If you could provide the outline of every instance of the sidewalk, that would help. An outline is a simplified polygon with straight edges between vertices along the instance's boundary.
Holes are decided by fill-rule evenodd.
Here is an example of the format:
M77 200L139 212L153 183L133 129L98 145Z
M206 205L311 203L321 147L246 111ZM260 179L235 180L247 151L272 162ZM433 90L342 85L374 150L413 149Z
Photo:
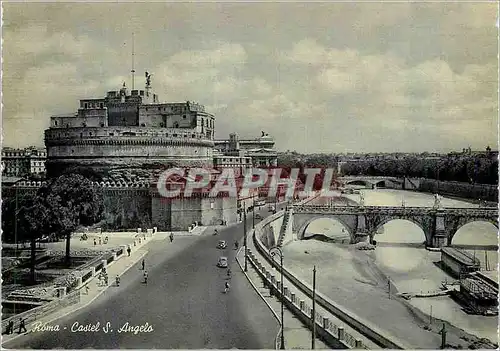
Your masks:
M285 307L284 312L284 336L286 349L311 349L311 344L312 332ZM246 273L247 277L258 290L259 295L263 297L275 313L276 315L280 316L281 312L281 302L275 297L270 294L270 290L264 286L261 278L250 263L247 264L248 270ZM315 349L330 349L320 339L316 338L315 345ZM238 255L238 259L244 266L244 250L240 250Z
M26 325L28 333L21 334L17 334L17 325L16 323L15 333L10 335L6 334L2 335L2 347L8 342L23 336L29 334L35 323L40 324L45 324L66 316L87 306L95 300L111 286L115 285L115 279L116 275L120 276L144 257L148 251L146 245L156 240L160 240L163 238L155 236L146 238L148 240L141 240L141 244L137 246L131 246L132 251L129 257L126 253L117 260L108 265L106 269L108 273L109 279L107 286L98 286L98 282L97 275L88 281L85 285L80 288L80 302L64 307L33 322ZM86 286L88 286L88 292L86 292Z
M369 349L380 349L381 347L336 317L318 304L316 304L316 309L317 313L329 318L330 323L339 327L343 327L345 332L349 334L353 337L362 340L362 343ZM253 241L253 233L249 235L249 240L247 241L248 247L254 254L268 271L275 272L274 274L276 278L278 282L280 279L279 269L274 269L270 263L265 258L261 256L259 252L256 248ZM312 306L311 298L309 297L296 287L284 276L285 287L288 287L295 295L298 300L304 300L307 305ZM310 348L310 335L309 338L309 344L304 348ZM287 345L287 348L291 348L292 345ZM285 322L285 334L286 332L286 320Z

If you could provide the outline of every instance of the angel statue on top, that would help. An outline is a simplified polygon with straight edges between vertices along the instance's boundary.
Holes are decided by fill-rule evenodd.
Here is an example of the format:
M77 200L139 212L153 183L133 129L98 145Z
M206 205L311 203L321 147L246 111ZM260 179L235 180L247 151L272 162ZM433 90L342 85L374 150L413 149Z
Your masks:
M434 194L434 203L433 208L438 209L441 207L441 198L438 194Z

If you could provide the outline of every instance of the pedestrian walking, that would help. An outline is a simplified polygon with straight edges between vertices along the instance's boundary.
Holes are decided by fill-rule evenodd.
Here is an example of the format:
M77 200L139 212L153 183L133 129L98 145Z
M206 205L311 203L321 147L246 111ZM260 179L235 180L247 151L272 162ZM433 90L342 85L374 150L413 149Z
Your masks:
M11 334L14 332L14 323L11 319L11 322L10 320L7 326L6 333L6 334L10 335Z
M147 284L148 278L148 272L146 271L144 271L144 283Z
M99 245L102 245L102 239L103 238L99 237Z
M115 278L116 286L119 287L120 283L120 279L119 275L115 275L117 276Z
M87 295L89 294L89 288L90 290L88 283L85 287L86 296Z
M172 231L170 234L170 242L173 242L174 236Z
M25 324L25 319L21 318L20 317L20 322L19 327L18 334L21 334L23 329L23 331L25 334L27 331Z
M95 247L97 245L95 237L93 241L94 245Z
M230 287L229 281L228 283L226 280L225 285L224 293L227 293L229 291Z
M144 272L145 268L145 261L143 258L142 263L142 269Z
M129 257L131 253L131 248L129 247L127 247L127 252Z

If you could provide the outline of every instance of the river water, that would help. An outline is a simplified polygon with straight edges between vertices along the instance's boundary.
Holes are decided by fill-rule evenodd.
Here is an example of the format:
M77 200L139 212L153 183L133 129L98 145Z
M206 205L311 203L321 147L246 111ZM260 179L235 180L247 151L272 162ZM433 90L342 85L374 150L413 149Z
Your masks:
M373 251L361 251L348 244L348 233L339 222L328 219L318 219L310 224L306 232L306 236L320 234L336 239L337 243L326 242L313 239L292 242L284 246L283 250L286 258L286 266L307 282L312 283L312 266L317 265L318 290L363 318L398 338L414 348L439 348L441 337L437 333L436 318L447 321L454 326L478 337L486 338L497 343L497 317L490 317L469 315L462 311L461 307L447 296L430 298L414 298L406 302L428 315L418 317L403 303L397 299L389 297L388 279L399 292L426 292L439 290L442 282L454 280L435 264L440 261L440 252L433 252L426 250L423 244L425 237L423 231L416 225L406 220L394 220L384 225L376 236L377 248ZM384 189L376 190L363 190L366 205L399 206L404 202L405 206L433 206L434 197L430 194ZM473 222L462 227L453 238L452 244L463 245L498 245L497 228L488 222ZM498 255L495 250L472 250L468 250L479 258L483 269L497 269ZM454 199L444 198L440 201L443 207L477 207L477 205ZM448 332L448 343L467 346L460 334ZM359 201L359 195L348 195L352 200ZM427 330L430 325L433 330ZM340 243L345 239L345 244Z

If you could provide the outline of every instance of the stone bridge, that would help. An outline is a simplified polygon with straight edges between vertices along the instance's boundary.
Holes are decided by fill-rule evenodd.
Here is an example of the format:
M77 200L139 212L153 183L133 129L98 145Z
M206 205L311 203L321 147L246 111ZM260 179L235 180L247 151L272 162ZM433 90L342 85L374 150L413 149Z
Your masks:
M396 188L400 189L403 188L404 180L399 178L393 177L381 177L359 176L345 176L343 177L339 177L338 180L341 183L345 185L360 185L365 186L370 188L383 187Z
M316 219L329 218L336 220L343 224L350 235L352 243L363 241L372 240L379 228L390 221L398 219L412 222L421 228L425 235L426 247L440 247L450 245L455 234L465 224L476 221L488 221L498 228L498 209L494 208L443 208L421 207L398 207L376 206L340 206L318 205L302 205L291 208L292 231L298 239L302 239L309 224Z

